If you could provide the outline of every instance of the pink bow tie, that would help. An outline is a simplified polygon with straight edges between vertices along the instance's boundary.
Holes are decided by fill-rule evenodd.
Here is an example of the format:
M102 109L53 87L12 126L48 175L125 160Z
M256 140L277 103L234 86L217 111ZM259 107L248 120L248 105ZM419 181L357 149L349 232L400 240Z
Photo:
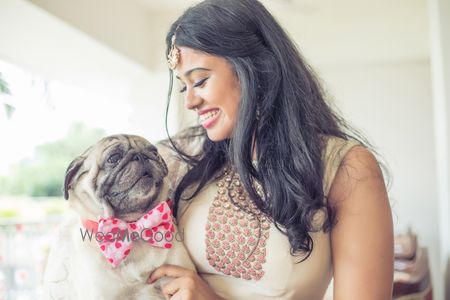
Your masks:
M129 254L134 242L141 239L153 246L170 249L172 246L174 228L171 210L169 206L170 198L167 202L163 202L156 207L152 209L139 219L137 221L129 223L119 219L112 217L105 219L100 217L98 223L98 232L104 235L97 240L98 244L103 254L115 269Z

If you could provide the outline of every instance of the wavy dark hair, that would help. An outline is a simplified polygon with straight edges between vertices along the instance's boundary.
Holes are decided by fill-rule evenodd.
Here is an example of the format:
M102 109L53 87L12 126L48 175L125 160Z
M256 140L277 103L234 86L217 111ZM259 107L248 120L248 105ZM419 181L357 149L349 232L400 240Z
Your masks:
M252 200L258 208L271 219L280 231L287 235L291 246L291 254L307 253L305 260L313 250L313 241L309 233L320 230L329 231L334 223L334 210L324 200L323 183L324 167L322 156L325 136L333 136L345 139L355 138L365 145L370 145L357 131L352 129L330 106L325 100L324 94L313 71L305 62L294 44L283 29L261 3L255 0L206 0L186 10L171 26L166 38L167 55L170 51L172 37L176 32L176 45L187 47L224 58L232 65L240 83L241 93L237 122L231 137L217 143L208 139L202 126L191 127L180 138L203 137L200 156L187 153L170 136L167 129L167 113L172 92L173 74L170 70L170 83L166 116L166 129L172 147L189 166L189 170L180 181L174 193L175 214L180 201L190 201L226 163L231 163L240 177ZM325 221L320 228L313 227L313 215L321 209L327 212ZM255 180L261 184L264 196L260 199L253 184ZM183 191L192 186L197 187L189 197L183 197ZM252 164L253 147L256 147L257 167Z

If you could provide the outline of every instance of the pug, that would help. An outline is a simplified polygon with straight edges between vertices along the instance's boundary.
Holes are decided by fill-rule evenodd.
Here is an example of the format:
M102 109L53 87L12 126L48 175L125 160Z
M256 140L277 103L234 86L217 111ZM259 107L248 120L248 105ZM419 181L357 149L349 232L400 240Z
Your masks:
M73 212L71 216L60 225L52 239L52 245L48 257L44 277L44 299L164 299L161 288L169 279L149 285L146 281L153 270L163 264L172 264L196 270L182 242L182 235L177 231L175 222L172 218L168 196L168 169L156 147L143 138L135 135L113 135L102 139L72 161L67 169L64 184L64 196Z

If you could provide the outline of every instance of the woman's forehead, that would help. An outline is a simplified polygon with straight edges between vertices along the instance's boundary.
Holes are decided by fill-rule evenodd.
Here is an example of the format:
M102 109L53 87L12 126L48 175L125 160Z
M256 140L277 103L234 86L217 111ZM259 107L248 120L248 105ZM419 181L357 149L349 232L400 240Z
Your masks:
M218 57L190 48L186 47L179 47L180 51L180 59L178 64L175 70L175 74L177 78L182 78L187 76L190 71L196 69L210 69L217 65L217 61Z

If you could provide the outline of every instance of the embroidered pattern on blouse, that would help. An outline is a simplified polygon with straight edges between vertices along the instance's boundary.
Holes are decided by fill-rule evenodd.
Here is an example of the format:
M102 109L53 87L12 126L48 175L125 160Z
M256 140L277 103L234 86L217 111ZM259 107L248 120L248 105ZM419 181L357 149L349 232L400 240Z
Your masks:
M241 183L239 175L228 168L223 176L217 181L218 191L210 207L206 227L206 257L209 263L215 270L224 274L248 280L258 280L262 278L264 274L263 265L266 261L266 241L269 237L270 222L268 218L258 210L251 200L242 183ZM227 197L232 197L235 203L237 203L241 206L237 206ZM239 207L243 207L250 212L244 211Z

